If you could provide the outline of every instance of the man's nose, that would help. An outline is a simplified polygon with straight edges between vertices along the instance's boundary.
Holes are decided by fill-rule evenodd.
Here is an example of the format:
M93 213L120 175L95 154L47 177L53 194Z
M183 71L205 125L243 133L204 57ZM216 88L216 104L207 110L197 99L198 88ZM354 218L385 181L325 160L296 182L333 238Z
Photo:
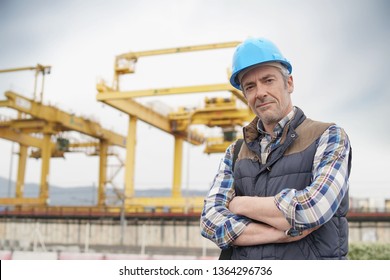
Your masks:
M258 81L256 88L256 98L263 98L268 95L266 88L259 82Z

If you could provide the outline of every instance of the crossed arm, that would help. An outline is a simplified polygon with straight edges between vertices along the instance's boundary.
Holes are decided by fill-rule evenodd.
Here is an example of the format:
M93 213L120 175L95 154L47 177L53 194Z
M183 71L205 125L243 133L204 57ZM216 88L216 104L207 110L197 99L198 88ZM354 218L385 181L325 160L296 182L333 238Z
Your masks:
M231 171L230 153L231 149L230 147L225 157L221 162L218 173L213 182L213 186L205 200L205 204L201 219L201 234L205 237L215 242L221 249L226 248L232 245L241 246L246 246L271 243L275 243L290 242L298 240L306 236L311 231L304 231L302 235L293 238L286 235L285 230L292 228L281 211L277 208L273 197L265 197L235 196Z
M313 183L300 191L286 188L274 197L254 197L244 196L236 197L234 192L232 171L231 170L232 146L228 148L226 155L222 161L217 175L208 196L205 201L205 205L201 219L202 235L213 241L221 248L226 248L231 245L244 246L271 243L291 242L301 239L309 234L331 218L335 212L322 209L330 209L326 205L336 205L340 203L348 188L348 161L350 148L348 139L344 131L337 127L332 127L319 139L319 148L316 154L313 166ZM285 235L285 231L290 228L293 223L297 229L302 230L302 235L293 238ZM320 213L315 216L311 213Z
M282 213L276 206L274 201L274 197L261 197L241 196L237 196L230 201L228 208L232 213L245 216L254 220L261 222L262 223L257 223L253 222L247 225L241 234L233 241L233 245L240 246L247 246L271 243L283 243L296 241L303 238L312 232L315 228L302 231L302 234L296 237L291 237L285 234L285 231L291 228L291 226Z

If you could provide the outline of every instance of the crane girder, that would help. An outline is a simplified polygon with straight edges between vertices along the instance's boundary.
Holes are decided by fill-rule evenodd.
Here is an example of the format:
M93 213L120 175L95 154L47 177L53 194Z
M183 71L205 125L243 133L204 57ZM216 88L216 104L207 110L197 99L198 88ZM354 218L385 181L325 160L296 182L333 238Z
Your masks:
M211 50L226 48L230 48L235 47L241 42L235 41L231 42L219 43L212 44L208 44L193 46L189 46L173 48L169 48L156 50L152 50L133 52L124 53L116 56L115 61L115 74L117 79L118 75L129 74L135 72L135 65L137 61L140 57L160 55L170 54L174 54L188 52Z
M39 64L35 65L37 66L25 67L14 68L6 69L2 69L1 68L0 73L12 72L28 70L35 70L38 72L47 73L45 72L50 72L51 68L51 66L47 66Z
M197 110L192 114L193 124L206 124L208 123L219 122L236 123L242 125L247 122L253 119L253 115L250 110L246 109L231 108L227 108L220 110L211 110L208 108L204 108L206 109L201 109Z
M1 128L0 126L0 137L6 139L10 141L16 142L26 146L29 146L37 148L42 148L42 143L43 143L41 138L33 137L28 134L20 132L17 132L13 129L9 127L2 126ZM54 148L55 143L52 143L52 144Z
M125 137L103 128L97 123L65 112L55 107L46 105L29 99L11 91L7 91L4 95L8 98L8 102L3 104L6 106L17 110L20 112L28 114L35 118L58 124L62 126L61 130L73 130L96 138L108 140L112 145L116 145L121 147L125 147Z
M29 133L38 132L42 131L42 128L48 123L42 120L32 119L14 119L9 121L4 122L0 122L0 127L11 127L16 130L23 130L26 134L27 130Z
M80 148L95 147L95 148L99 147L99 143L97 142L80 142L76 143L71 143L69 144L69 148Z
M133 100L129 99L112 99L105 96L101 97L105 93L98 93L96 98L100 101L105 103L127 114L131 117L134 116L146 123L151 125L159 129L169 133L170 129L169 121L166 117L143 105Z
M222 141L219 143L215 143L206 145L204 151L204 153L210 154L213 153L221 153L225 152L228 147L232 142L228 141Z
M238 125L243 126L247 122L251 121L254 116L252 112L248 109L241 109L234 107L228 107L208 108L198 109L191 111L181 111L177 113L171 113L169 116L173 127L178 131L182 130L186 130L189 124L200 124L205 125L211 127L218 126L223 127L234 126Z
M129 98L125 99L111 99L106 97L100 98L103 93L97 93L97 99L127 114L131 117L135 117L140 120L157 128L167 133L172 133L191 143L191 144L198 145L202 144L205 140L202 135L201 135L195 131L185 131L185 133L179 133L181 134L173 133L177 130L172 129L170 120L166 117L143 105ZM187 136L190 135L190 137Z
M234 98L228 98L228 102L216 103L215 106L206 104L207 108L195 110L191 112L183 110L170 114L166 117L143 105L132 99L138 97L162 96L167 95L197 93L219 91L230 91L242 101L245 100L242 93L233 88L230 84L214 84L193 86L170 88L153 89L129 91L113 91L108 87L101 83L97 87L98 92L97 99L131 116L134 116L143 121L168 133L172 133L179 136L188 141L188 135L195 135L193 131L188 132L189 124L202 124L210 127L219 126L229 126L242 125L254 117L248 109L237 109ZM197 145L203 143L205 140L198 137ZM185 132L184 135L178 134L180 132Z
M0 107L10 107L12 103L10 100L0 100Z
M143 97L160 96L182 94L188 94L209 92L226 91L230 91L232 92L237 90L229 84L225 83L219 84L213 84L192 86L180 87L167 88L151 89L142 90L126 91L101 91L99 94L99 100L110 100L132 98ZM98 90L102 90L104 88L100 83L98 86Z
M135 52L130 52L118 55L117 58L134 59L141 57L148 56L168 54L172 54L179 53L196 51L213 50L223 48L231 48L235 47L242 42L237 41L233 41L231 42L219 43L199 45L195 46L186 46L182 47L170 48L155 50L151 50Z
M34 198L24 197L19 198L14 197L10 198L0 198L0 205L18 205L29 206L27 205L34 206L32 205L39 206L43 206L46 201L46 199L38 197Z
M13 127L8 127L0 125L0 137L4 139L18 143L22 145L30 147L37 148L38 150L32 152L30 156L36 158L41 158L41 151L43 143L41 138L32 136L27 133L15 130ZM95 147L95 148L99 146L99 143L95 142L89 142L69 143L69 150L65 151L61 151L57 149L57 143L52 141L51 142L50 146L51 152L51 157L63 157L65 152L74 152L73 148L74 149L78 148Z
M242 133L238 134L234 134L234 136L228 141L222 137L210 137L206 139L204 153L210 154L213 153L224 153L229 146L230 145L235 141L238 139L243 137Z

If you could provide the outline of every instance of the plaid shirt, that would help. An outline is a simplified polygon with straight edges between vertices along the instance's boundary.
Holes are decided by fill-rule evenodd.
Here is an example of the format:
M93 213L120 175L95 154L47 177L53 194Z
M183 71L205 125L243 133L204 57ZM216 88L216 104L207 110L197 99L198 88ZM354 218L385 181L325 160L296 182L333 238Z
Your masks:
M303 190L299 190L288 188L283 189L280 193L275 196L275 204L293 227L302 230L325 224L335 214L348 188L348 161L350 149L350 144L347 136L341 128L332 124L320 137L314 159L312 170L312 183ZM206 199L201 219L201 234L214 242L221 248L226 248L240 235L251 220L243 216L235 215L227 209L230 200L235 196L234 181L232 170L232 162L235 144L231 144L220 163L219 168ZM263 136L260 142L262 153L264 153L261 159L265 161L271 147L280 141L281 131L294 115L295 109L276 125L274 132L276 137L262 133L262 124L258 124L259 131Z
M276 125L273 131L274 135L270 135L269 133L265 132L262 122L259 121L258 124L257 128L261 136L260 144L261 148L261 158L262 164L265 164L268 156L270 152L275 145L279 144L283 131L283 129L288 122L292 119L295 114L296 109L294 106L293 110Z

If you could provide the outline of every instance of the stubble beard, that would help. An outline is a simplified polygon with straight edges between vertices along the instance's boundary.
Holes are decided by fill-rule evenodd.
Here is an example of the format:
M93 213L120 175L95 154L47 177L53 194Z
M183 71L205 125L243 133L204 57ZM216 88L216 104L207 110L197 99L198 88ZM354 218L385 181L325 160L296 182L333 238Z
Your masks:
M277 123L284 117L281 117L281 111L278 104L276 102L271 104L265 108L260 107L256 108L257 114L260 119L263 123L265 125L269 126ZM263 103L267 101L272 101L270 100L262 100L259 102ZM277 107L275 109L274 105L275 106Z
M265 114L259 114L259 117L261 121L262 121L264 125L269 126L274 126L283 118L278 114L270 114L266 112Z

